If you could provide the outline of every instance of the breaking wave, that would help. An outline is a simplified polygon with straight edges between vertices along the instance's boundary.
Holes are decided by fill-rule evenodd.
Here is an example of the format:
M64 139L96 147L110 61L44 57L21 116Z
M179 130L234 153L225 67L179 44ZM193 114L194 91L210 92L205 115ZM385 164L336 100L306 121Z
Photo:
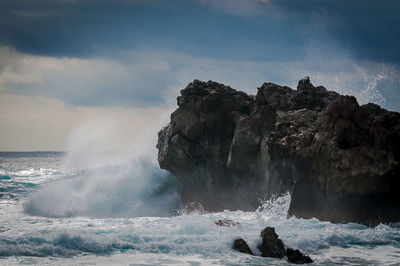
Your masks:
M254 253L258 253L257 246L260 240L259 233L266 226L273 226L285 245L302 250L313 258L317 264L367 265L396 263L399 257L397 250L400 246L400 234L399 229L383 225L372 228L357 224L334 224L313 219L285 218L290 201L290 194L274 200L270 200L255 212L227 211L217 213L184 215L169 217L105 218L76 217L41 220L40 226L36 225L34 231L18 235L19 229L15 227L6 232L0 239L0 256L71 257L82 254L103 255L109 255L121 252L138 252L143 255L151 253L160 258L160 254L168 254L173 257L198 255L203 258L218 259L217 264L265 264L278 265L283 264L281 260L267 259L255 256L247 256L236 252L231 249L232 241L239 236L245 239ZM215 226L214 221L219 219L230 219L240 223L240 226L228 227ZM29 227L32 222L42 218L25 219L17 224L22 227ZM376 255L372 259L371 252ZM141 258L136 256L136 260Z
M32 193L24 207L26 213L33 215L52 217L86 216L95 217L128 217L151 216L165 216L171 214L171 210L179 206L180 202L177 192L178 184L175 178L167 172L159 169L159 167L144 159L138 158L138 159L119 165L108 165L92 168L80 170L72 175L44 185L36 191Z
M90 150L92 148L113 140L113 136L109 134L110 130L100 121L95 121L82 126L74 131L69 138L69 151L65 158L66 173L64 177L55 180L41 185L35 192L31 193L24 206L25 213L32 215L51 217L70 217L75 216L98 217L120 217L167 216L172 214L176 208L180 207L180 198L178 194L179 185L176 178L166 171L160 169L156 160L155 143L157 134L153 133L139 138L125 151L109 152Z

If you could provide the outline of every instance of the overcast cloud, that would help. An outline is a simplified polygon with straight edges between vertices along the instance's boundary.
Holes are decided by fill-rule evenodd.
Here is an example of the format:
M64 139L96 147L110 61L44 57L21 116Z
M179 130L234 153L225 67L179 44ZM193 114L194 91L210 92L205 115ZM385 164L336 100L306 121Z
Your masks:
M355 95L360 103L375 102L389 109L400 111L400 52L398 46L400 39L400 18L397 13L400 8L399 1L350 1L286 0L233 0L229 1L199 0L186 1L180 0L89 1L3 0L0 4L0 86L1 116L0 150L66 150L67 136L76 128L94 121L100 125L99 118L112 122L116 132L124 132L117 142L106 149L119 148L156 123L176 106L175 99L180 90L194 79L214 80L253 94L263 82L269 81L294 87L299 79L306 75L310 76L313 83L341 93Z

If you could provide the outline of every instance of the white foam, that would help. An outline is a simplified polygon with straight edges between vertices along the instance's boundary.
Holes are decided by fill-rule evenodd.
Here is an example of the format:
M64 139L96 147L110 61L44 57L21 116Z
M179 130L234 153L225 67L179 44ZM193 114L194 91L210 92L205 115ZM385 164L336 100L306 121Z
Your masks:
M0 240L0 254L6 257L15 256L24 262L28 259L24 255L44 256L44 258L35 258L36 263L46 263L48 255L63 264L81 262L82 255L89 255L86 262L99 263L109 260L116 264L131 259L146 265L157 264L169 264L182 265L190 261L203 263L254 265L258 264L281 265L285 261L245 255L232 250L231 246L235 238L240 237L246 240L253 252L257 254L257 245L260 241L259 233L265 226L273 226L285 245L302 250L319 264L339 263L345 265L354 265L389 264L395 262L399 253L400 233L398 229L383 225L373 228L355 224L334 224L311 219L285 218L291 197L287 195L277 200L267 202L261 210L253 212L227 211L217 213L185 215L170 217L106 218L73 217L69 218L50 218L26 216L14 206L13 211L3 210L8 224L0 224L5 229ZM221 227L214 224L215 220L226 218L239 222L241 227Z

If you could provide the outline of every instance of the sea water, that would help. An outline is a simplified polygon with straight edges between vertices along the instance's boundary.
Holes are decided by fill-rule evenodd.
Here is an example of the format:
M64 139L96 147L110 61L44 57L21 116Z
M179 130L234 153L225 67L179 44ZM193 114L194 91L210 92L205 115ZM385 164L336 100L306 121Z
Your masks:
M231 249L232 243L238 237L245 239L254 253L259 254L257 248L260 232L265 226L273 226L286 246L298 249L312 258L317 265L400 265L400 229L394 225L379 225L373 228L354 223L334 224L313 219L286 218L286 214L290 201L290 194L266 202L255 212L231 211L202 214L180 214L179 210L182 206L177 192L179 184L168 172L159 169L155 162L124 154L110 155L106 153L101 155L81 157L74 164L66 153L41 152L19 153L1 152L0 157L0 265L30 264L51 265L197 265L283 265L288 263L284 260L245 255ZM221 227L213 223L219 219L228 219L239 222L241 226ZM83 158L94 158L90 162Z

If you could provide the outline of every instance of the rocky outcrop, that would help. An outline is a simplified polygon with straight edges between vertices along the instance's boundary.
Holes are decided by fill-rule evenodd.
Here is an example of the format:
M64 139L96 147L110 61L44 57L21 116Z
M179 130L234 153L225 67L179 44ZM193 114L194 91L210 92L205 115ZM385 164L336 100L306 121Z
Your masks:
M238 226L236 227L241 227L240 223L229 219L221 219L214 221L214 224L218 225L216 226L227 227L233 227Z
M251 250L247 244L246 241L241 238L237 238L239 239L235 239L233 244L232 247L233 249L242 253L253 255L253 254Z
M314 217L335 222L357 222L371 225L383 222L400 221L400 197L396 191L400 181L400 114L388 111L374 104L360 106L353 96L342 96L321 86L314 87L308 77L299 81L297 90L271 83L264 83L258 90L255 97L214 82L203 82L195 80L182 90L178 100L178 109L172 113L170 123L160 131L157 147L159 151L158 159L161 167L173 173L182 183L181 195L184 202L200 202L206 210L240 209L251 210L259 206L259 200L290 191L292 196L288 215L306 218Z
M256 97L258 105L264 105L268 104L277 110L284 111L289 111L302 109L306 109L316 111L321 111L330 103L339 97L338 93L332 91L328 91L322 86L314 87L310 82L309 77L306 77L298 82L297 90L292 90L291 88L284 86L280 86L273 83L264 83L259 89Z
M275 228L271 227L267 227L262 230L260 235L261 239L261 243L257 247L261 253L262 258L263 257L277 258L281 259L287 257L288 262L296 264L301 264L312 263L313 261L310 257L303 254L298 250L290 248L285 249L283 242L275 232ZM233 249L243 253L253 255L252 251L247 244L246 241L241 238L237 238L234 242L232 246Z
M278 236L275 231L276 230L272 227L265 227L261 232L260 236L262 239L262 241L260 245L258 245L258 248L261 253L262 258L263 257L282 258L286 255L286 251L285 249L282 241Z
M310 257L303 254L297 249L295 250L291 248L287 248L286 253L288 262L295 264L306 264L313 263L313 261Z

